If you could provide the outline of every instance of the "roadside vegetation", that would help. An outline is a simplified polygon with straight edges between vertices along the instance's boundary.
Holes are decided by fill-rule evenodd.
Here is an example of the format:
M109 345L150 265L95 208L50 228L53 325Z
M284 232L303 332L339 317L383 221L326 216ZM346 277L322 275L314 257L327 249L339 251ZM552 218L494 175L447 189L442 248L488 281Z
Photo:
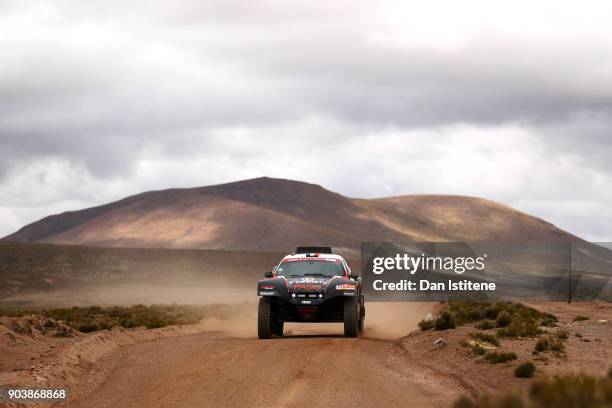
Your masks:
M473 354L478 355L483 355L488 351L486 350L494 349L499 346L499 342L497 338L493 335L487 333L481 332L473 332L468 334L467 339L461 344L466 347L470 348Z
M521 378L532 378L536 370L534 362L538 361L547 363L549 357L565 358L565 342L569 337L569 331L564 329L557 329L557 319L554 315L542 312L520 303L514 302L477 302L453 301L444 304L437 315L425 320L421 321L419 325L422 331L433 330L447 330L462 326L469 326L480 330L467 333L466 339L460 343L470 350L470 354L492 364L511 363L518 359L517 354L503 349L502 341L534 339L532 354L534 356L533 361L523 361L514 368L514 376Z
M540 326L554 326L556 322L555 316L537 310L517 302L481 302L453 301L445 304L433 321L422 320L420 327L424 331L432 328L436 330L445 330L472 323L481 330L498 329L497 333L498 337L533 337L541 333Z
M207 316L214 316L220 318L227 318L238 311L239 305L204 305L200 306L190 305L173 305L137 305L126 307L122 306L102 307L98 306L86 307L78 307L34 310L0 310L0 316L19 317L31 315L39 315L59 321L78 331L86 333L101 330L109 330L116 327L128 328L143 327L148 329L157 328L173 325L187 325L197 323Z
M453 314L446 310L442 310L439 317L434 320L434 330L443 330L454 329L456 326L456 320Z
M540 336L536 342L534 347L534 351L538 352L553 351L559 352L564 349L564 345L561 339L550 336Z
M532 378L536 370L536 369L535 365L531 362L525 362L520 364L514 369L514 373L516 377L521 378Z
M517 358L516 354L511 352L501 352L493 351L485 354L485 359L491 363L493 364L504 363L509 361L516 360Z
M612 369L606 377L599 378L582 374L559 376L550 379L533 382L527 390L505 395L485 395L475 399L465 396L455 401L454 408L502 408L506 407L519 408L546 408L550 407L561 408L589 408L608 407L612 406ZM535 370L531 363L526 363L518 366L515 371L515 376L530 378Z
M468 334L468 337L475 340L483 342L488 343L494 346L498 346L500 345L499 341L495 335L482 332L473 332Z

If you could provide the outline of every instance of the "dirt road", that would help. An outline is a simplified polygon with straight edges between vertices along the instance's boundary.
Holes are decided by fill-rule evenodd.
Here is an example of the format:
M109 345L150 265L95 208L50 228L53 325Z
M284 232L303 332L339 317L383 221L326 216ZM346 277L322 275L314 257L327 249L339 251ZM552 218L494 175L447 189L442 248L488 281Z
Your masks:
M311 329L297 328L290 337L263 341L253 338L240 338L225 332L209 332L137 344L124 349L102 362L101 372L106 372L105 379L79 400L71 402L68 407L212 407L249 407L364 406L397 407L416 406L447 406L465 391L455 379L441 375L411 361L395 341L367 338L347 339L335 334L313 335Z
M498 349L515 353L518 361L504 364L492 364L466 349L463 342L475 328L470 325L444 331L413 331L418 319L436 308L430 304L404 303L400 305L369 304L364 336L356 339L343 338L341 324L285 325L286 337L267 340L256 339L254 312L227 318L207 317L198 325L165 327L160 329L139 329L104 331L71 338L30 337L9 331L16 340L5 344L9 350L21 350L20 354L4 354L22 357L8 363L0 374L0 383L24 386L69 387L72 399L61 407L251 407L362 406L393 407L450 406L460 395L507 392L526 387L531 380L514 377L513 370L519 361L534 361L537 366L536 378L544 378L563 373L583 372L598 376L605 375L609 367L612 338L612 309L605 303L581 304L542 304L537 307L558 315L557 327L545 328L551 335L560 331L568 331L563 354L546 353L537 361L533 358L534 338L503 339ZM577 315L588 316L588 320L574 321Z

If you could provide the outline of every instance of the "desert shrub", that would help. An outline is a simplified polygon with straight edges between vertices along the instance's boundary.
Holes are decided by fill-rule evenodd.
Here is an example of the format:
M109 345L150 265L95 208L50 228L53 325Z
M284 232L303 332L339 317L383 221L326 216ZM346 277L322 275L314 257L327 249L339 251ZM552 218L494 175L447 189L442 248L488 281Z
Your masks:
M587 316L581 315L577 315L579 316L574 317L573 321L585 321L591 319Z
M447 311L442 311L439 317L435 320L434 325L435 330L444 330L453 329L456 327L456 323L455 318L453 314Z
M596 408L612 406L612 377L596 378L582 374L574 375L558 376L549 380L542 380L532 383L527 392L517 391L513 394L499 395L483 395L475 399L463 396L454 403L454 408L546 408L550 407L561 408Z
M557 338L553 338L549 336L540 336L536 342L534 348L535 351L542 352L549 350L554 351L561 351L564 349L564 345L562 341Z
M550 349L550 340L548 336L542 336L540 337L539 337L535 344L534 349L535 351L542 352Z
M453 408L523 408L524 406L520 396L510 395L498 397L488 396L483 396L476 400L466 396L462 396L454 403Z
M485 355L485 359L488 361L493 364L502 363L513 360L517 359L517 357L515 353L509 352L502 352L492 351L494 352L489 352Z
M506 327L510 324L512 320L512 316L506 311L504 310L499 313L496 320L496 326L499 327Z
M484 311L479 307L474 307L467 311L466 319L470 321L474 321L474 322L483 320L485 318Z
M497 332L498 337L533 337L541 333L541 331L536 321L532 319L524 318L519 318L517 319L513 319L511 323L506 327L499 329Z
M550 381L545 381L534 383L529 390L529 396L538 406L561 407L603 407L612 405L612 380L605 378L599 379L585 375L568 375L570 376L556 377Z
M562 330L558 330L556 333L557 338L561 340L565 340L569 338L569 331L561 329Z
M499 310L497 307L493 306L489 306L484 309L485 320L486 319L491 320L495 320L499 311Z
M562 341L560 340L552 340L550 346L551 351L555 351L558 352L563 351L565 347Z
M473 332L468 334L469 337L475 340L488 343L495 346L499 346L499 341L496 336L487 333L481 332Z
M485 306L489 304L488 302L452 301L445 306L445 309L452 313L455 317L458 324L461 325L482 320L485 318Z
M434 324L433 320L429 319L430 320L422 319L418 324L419 328L420 326L421 331L425 331L433 328Z
M514 373L516 377L521 378L532 378L534 374L536 369L534 364L531 362L525 362L520 364L514 369Z
M476 328L483 330L488 330L494 328L495 326L491 320L487 319L486 319L476 324Z
M545 320L553 323L557 321L556 316L542 312L517 302L497 302L475 301L451 301L446 304L443 310L447 310L455 316L457 325L463 325L469 323L480 322L484 320L497 320L499 316L503 311L509 314L512 320L516 319L523 320L534 320L537 324ZM504 319L508 318L505 315Z

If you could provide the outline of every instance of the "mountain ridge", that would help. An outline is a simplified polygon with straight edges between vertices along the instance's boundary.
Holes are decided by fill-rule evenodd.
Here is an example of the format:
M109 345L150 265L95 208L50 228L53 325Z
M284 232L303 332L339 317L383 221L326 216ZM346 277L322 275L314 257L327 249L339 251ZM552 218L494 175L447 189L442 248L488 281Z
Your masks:
M2 239L17 242L33 242L120 247L185 248L278 251L310 242L357 250L363 241L403 241L556 240L574 241L580 239L548 222L516 210L506 205L482 198L453 195L406 195L370 199L352 198L327 190L318 185L298 181L264 177L195 188L175 188L144 192L113 202L94 207L49 216L28 225Z

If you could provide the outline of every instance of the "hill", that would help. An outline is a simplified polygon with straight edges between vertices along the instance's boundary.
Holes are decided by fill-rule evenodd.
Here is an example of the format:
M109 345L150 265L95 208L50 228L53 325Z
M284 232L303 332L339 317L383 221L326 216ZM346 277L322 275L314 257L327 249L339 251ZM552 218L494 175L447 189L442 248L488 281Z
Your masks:
M180 248L268 251L286 251L303 244L328 244L340 249L358 250L362 241L475 241L488 240L521 241L528 240L565 241L577 238L540 219L527 215L502 204L481 198L440 195L412 195L375 199L358 199L346 197L310 183L264 177L214 186L146 192L101 206L49 216L24 227L3 240L26 243L39 242L77 245L117 247Z

